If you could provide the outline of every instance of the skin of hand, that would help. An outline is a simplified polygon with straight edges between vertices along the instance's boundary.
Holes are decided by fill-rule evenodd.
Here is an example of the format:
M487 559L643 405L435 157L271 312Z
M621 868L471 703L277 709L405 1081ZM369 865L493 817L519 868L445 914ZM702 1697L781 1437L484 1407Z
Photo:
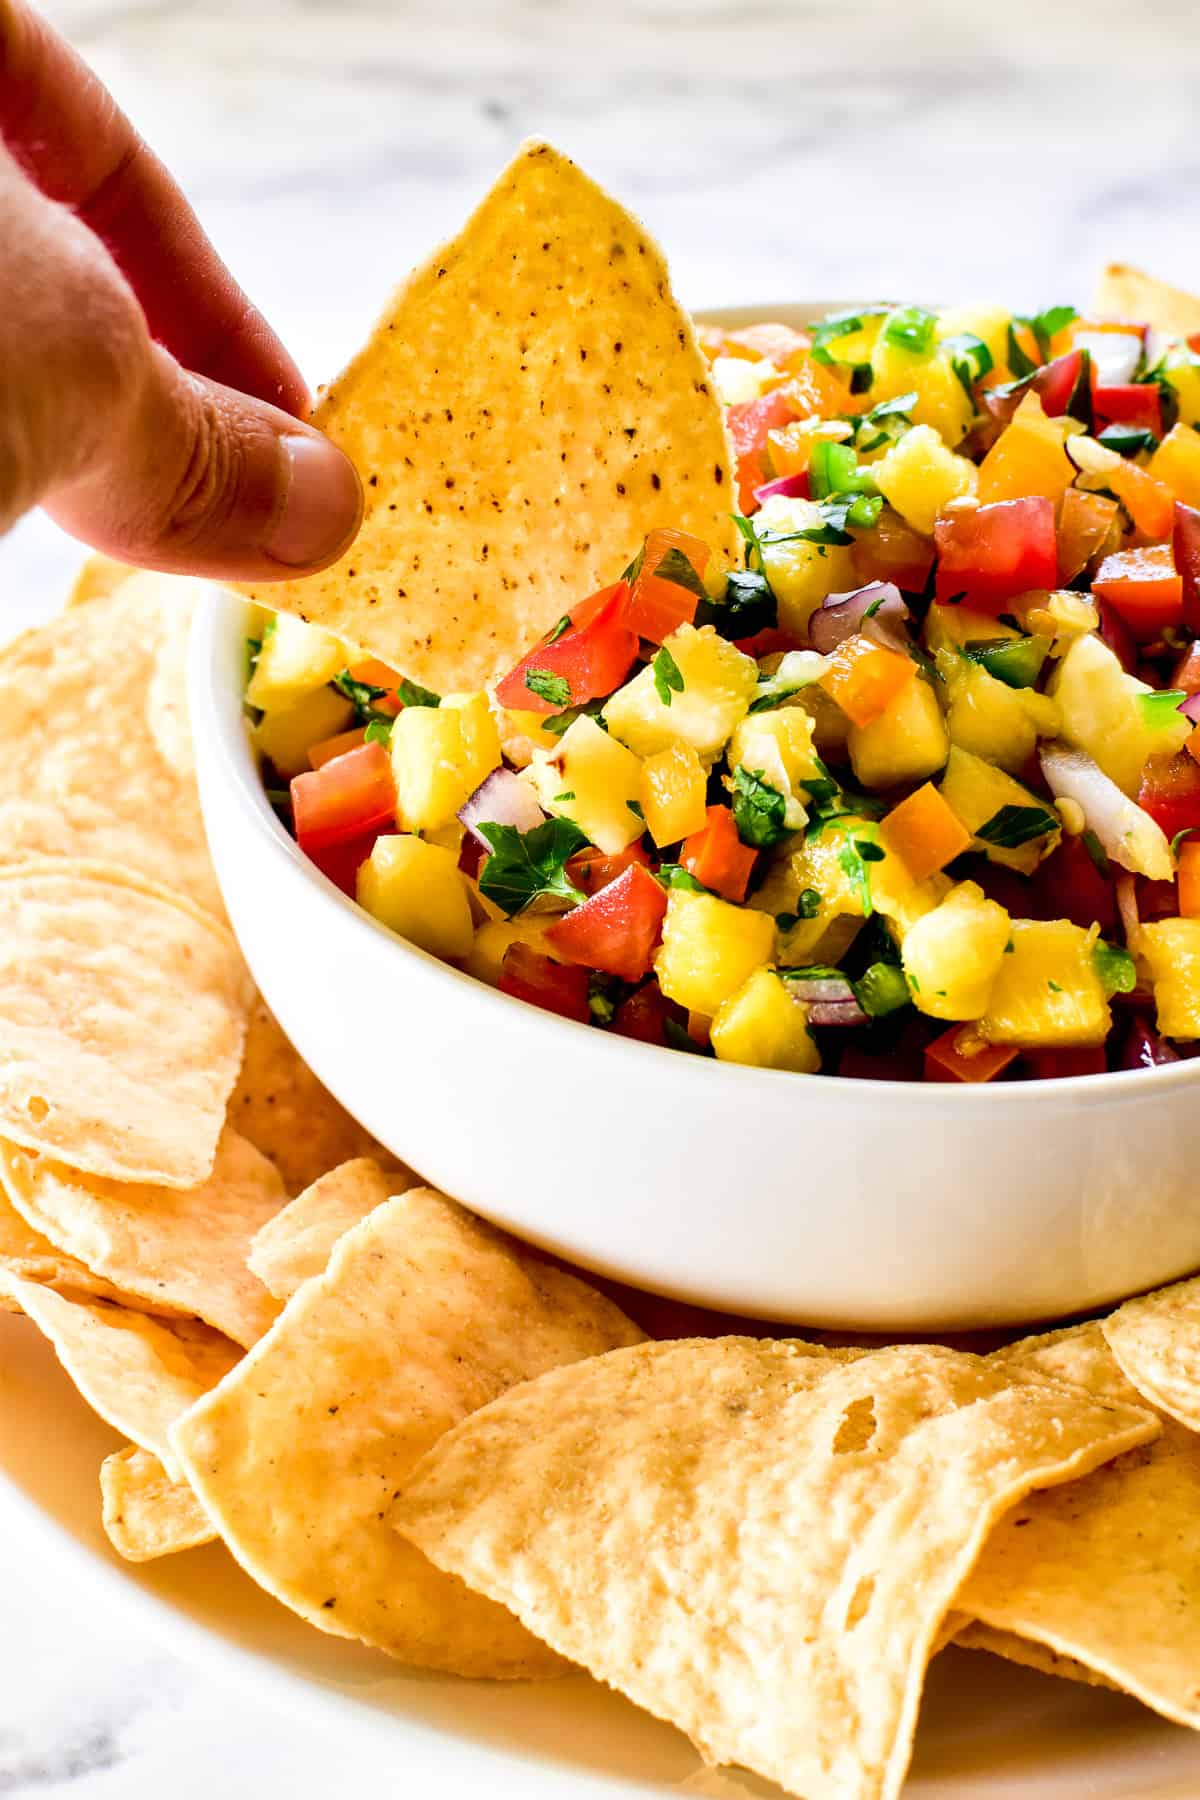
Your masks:
M38 503L68 532L121 561L168 572L261 582L323 567L345 551L361 520L362 489L351 461L299 416L309 408L305 384L287 353L221 262L181 192L95 76L61 38L20 0L0 0L0 534Z

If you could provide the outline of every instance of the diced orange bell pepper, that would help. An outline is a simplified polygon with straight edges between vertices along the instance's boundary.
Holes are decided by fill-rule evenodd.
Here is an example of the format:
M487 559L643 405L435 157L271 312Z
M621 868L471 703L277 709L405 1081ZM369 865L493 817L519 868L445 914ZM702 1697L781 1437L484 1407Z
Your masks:
M764 459L768 433L785 425L795 414L785 389L775 389L755 400L730 406L725 416L736 456L739 505L743 513L749 515L756 509L755 489L765 483L767 476Z
M1177 855L1178 871L1177 884L1179 913L1181 917L1200 918L1200 839L1188 838L1181 843Z
M1118 503L1107 496L1070 487L1063 496L1058 525L1058 580L1064 587L1080 574L1092 557L1102 550L1108 542L1119 514Z
M1014 1046L990 1045L978 1037L973 1025L955 1025L927 1046L925 1054L924 1080L934 1082L951 1082L980 1083L992 1080L1015 1060L1020 1051Z
M789 364L791 378L786 385L785 391L797 417L806 418L836 419L848 410L849 387L832 369L817 362L808 353L793 356Z
M874 581L891 581L906 592L921 594L924 590L935 558L932 541L916 532L893 510L885 506L881 511L876 525L857 534L850 553L856 581L864 585Z
M861 727L868 725L882 714L916 675L916 665L910 658L876 645L860 633L843 642L833 654L830 665L820 678L819 684L854 724Z
M365 741L365 726L356 728L335 735L310 746L308 753L309 763L313 770L319 769L326 763L341 755L362 745Z
M1152 456L1148 468L1150 474L1167 485L1178 500L1191 507L1200 507L1200 433L1189 425L1177 423L1167 435Z
M352 680L367 685L384 689L385 693L372 703L376 711L393 715L400 711L400 702L395 691L398 687L402 678L399 673L383 662L374 658L367 658L351 665L348 672Z
M1175 513L1175 495L1168 486L1135 463L1122 459L1120 466L1107 473L1105 483L1124 504L1137 531L1147 539L1160 540L1170 536L1173 529Z
M1057 508L1074 479L1075 469L1063 447L1063 433L1060 423L1049 421L1036 394L1028 392L1022 400L1010 424L1002 432L984 458L979 470L978 498L982 504L1040 496L1049 498Z
M920 882L941 869L969 848L973 838L937 789L928 781L901 802L882 820L880 830L886 846L900 857L914 881Z
M748 326L717 333L717 347L710 351L711 355L731 356L753 361L768 360L781 369L788 367L790 358L808 351L811 341L808 335L779 322L765 321Z
M756 860L756 851L740 841L730 808L719 805L707 807L707 823L705 828L684 840L680 853L680 864L705 886L729 901L737 903L744 899L748 882Z
M1184 749L1189 752L1196 761L1200 764L1200 725L1198 725L1184 742Z
M674 528L660 528L651 531L646 538L640 571L633 582L631 600L624 620L640 637L659 644L682 624L694 622L700 596L693 590L699 585L710 556L709 546L694 536ZM678 569L683 581L658 574L664 560L675 551L684 564ZM688 584L689 569L694 580Z
M1109 604L1126 623L1138 642L1151 642L1164 628L1181 623L1183 603L1182 579L1176 569L1171 544L1156 544L1115 552L1103 560L1093 582L1093 594Z

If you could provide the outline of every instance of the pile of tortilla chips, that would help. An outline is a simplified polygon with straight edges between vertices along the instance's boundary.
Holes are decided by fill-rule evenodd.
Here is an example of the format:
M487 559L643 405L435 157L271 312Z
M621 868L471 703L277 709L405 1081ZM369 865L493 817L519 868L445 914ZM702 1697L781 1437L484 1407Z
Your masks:
M951 1639L1080 1682L1120 1688L1175 1722L1200 1725L1200 1279L1127 1303L1109 1317L979 1355L934 1344L857 1348L731 1332L729 1322L628 1296L648 1335L609 1294L493 1229L386 1158L304 1067L256 993L224 918L200 823L182 675L189 588L98 563L85 570L66 614L0 652L0 1299L44 1335L84 1398L124 1439L98 1470L103 1522L115 1551L136 1562L219 1541L264 1590L312 1625L416 1665L472 1677L536 1678L580 1666L688 1734L708 1762L745 1766L807 1800L894 1800L905 1778L928 1663ZM371 345L327 399L323 417L378 477L355 563L285 598L426 679L450 662L470 680L561 610L558 587L613 559L605 531L641 534L648 495L672 480L671 518L709 535L729 478L724 429L654 245L563 157L530 145L458 239L413 279ZM532 582L526 502L546 511L555 461L578 486L572 519L541 545L544 580ZM1110 306L1154 319L1155 287L1126 269L1110 275ZM455 615L439 621L420 557L459 585ZM449 451L469 426L476 445L462 489ZM585 410L590 437L566 429Z

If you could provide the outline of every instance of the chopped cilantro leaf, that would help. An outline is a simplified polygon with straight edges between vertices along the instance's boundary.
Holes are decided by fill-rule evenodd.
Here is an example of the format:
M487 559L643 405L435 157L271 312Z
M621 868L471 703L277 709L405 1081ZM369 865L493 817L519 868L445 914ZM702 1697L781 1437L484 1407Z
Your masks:
M565 707L570 701L570 683L566 677L548 670L536 668L528 668L524 676L525 688L552 706Z
M821 897L817 889L807 888L800 893L797 903L797 909L800 919L810 919L816 917L820 911L821 903Z
M1069 305L1060 305L1048 308L1033 316L1018 316L1018 322L1027 325L1032 331L1044 362L1049 358L1051 339L1079 316L1075 308Z
M1112 423L1099 433L1098 439L1100 443L1124 456L1133 456L1143 451L1154 451L1159 441L1155 433L1148 428L1119 423Z
M661 885L669 889L676 888L695 893L706 894L713 892L689 871L679 864L663 863L657 871L657 878Z
M401 679L396 691L403 707L419 707L438 708L441 704L441 697L435 692L407 679Z
M553 797L556 804L568 802L575 799L576 795L574 790L564 790Z
M868 319L881 316L887 309L882 307L873 307L864 309L845 311L834 313L815 323L811 329L811 354L816 361L829 365L836 361L828 347L839 339L861 331Z
M245 642L248 670L248 677L253 675L263 648L263 637L256 638L247 636Z
M1027 354L1021 346L1016 333L1015 322L1010 322L1007 333L1007 362L1014 378L1018 381L1035 373L1038 366Z
M540 730L556 737L561 737L580 716L591 716L601 728L607 731L607 724L602 715L601 709L604 703L604 699L598 699L579 707L570 708L560 713L541 718L538 722Z
M1170 844L1172 855L1178 859L1180 847L1184 840L1200 828L1196 827L1184 827L1173 835Z
M571 617L568 613L560 619L545 639L546 646L552 645L560 639L571 626Z
M732 514L733 522L743 541L745 565L748 570L756 569L761 573L763 569L762 547L755 524L742 514Z
M1136 988L1137 978L1135 960L1127 949L1113 945L1102 939L1097 941L1093 949L1093 963L1099 977L1107 999L1118 993L1130 993Z
M739 766L734 771L732 811L737 831L742 842L757 849L767 848L779 842L789 834L784 822L787 808L787 797L766 781L763 770L753 772Z
M707 1056L715 1054L712 1050L697 1043L691 1038L685 1027L672 1017L666 1016L663 1021L664 1036L669 1046L686 1053L703 1056Z
M386 746L390 745L394 721L390 718L377 716L371 719L367 725L364 734L364 742L369 744L378 742Z
M969 399L974 401L974 389L978 381L991 372L994 366L993 358L987 344L975 334L964 332L944 340L941 348L949 356L953 370Z
M683 676L670 650L664 645L659 650L652 663L654 687L660 701L666 708L671 706L673 693L683 692L685 684Z
M492 853L481 866L478 883L483 894L510 916L520 913L539 897L551 896L577 903L583 897L566 875L565 864L572 855L588 846L588 838L571 820L551 819L525 833L512 826L482 821L475 827L488 844Z
M644 822L644 812L639 802L635 800L628 800L626 803L628 810L640 821Z
M389 718L388 714L381 714L373 703L385 697L389 691L385 688L357 680L352 677L347 668L334 676L332 685L353 705L358 722L366 724L380 718Z
M936 330L936 315L923 308L914 305L895 309L888 318L883 330L883 335L886 341L915 355L926 355L932 347Z
M1111 866L1107 855L1095 831L1087 828L1082 835L1082 842L1098 873L1106 880L1111 876ZM1172 843L1173 850L1179 838Z
M644 542L632 560L622 573L620 579L632 584L640 575L644 560L645 552L645 544Z
M729 639L749 638L777 624L778 613L776 597L765 575L758 569L731 570L728 575L723 599L716 602L706 595L698 605L695 620L697 627L712 623L721 635Z
M1014 848L1032 840L1046 835L1058 828L1058 819L1043 807L1033 806L1006 805L978 828L975 834L982 841L999 847Z
M700 577L682 550L677 547L671 547L654 570L655 577L677 585L701 599L706 598L706 590Z
M870 918L874 910L871 889L869 862L875 860L882 860L883 853L879 846L865 839L856 839L848 836L838 850L837 857L839 865L847 876L861 906L864 918ZM875 853L871 856L863 856L864 847Z

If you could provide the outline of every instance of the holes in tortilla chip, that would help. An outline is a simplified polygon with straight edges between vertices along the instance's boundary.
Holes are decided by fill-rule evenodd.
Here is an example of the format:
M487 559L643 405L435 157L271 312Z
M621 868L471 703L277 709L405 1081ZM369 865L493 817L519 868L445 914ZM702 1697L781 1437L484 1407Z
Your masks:
M864 1618L870 1606L875 1590L876 1580L874 1575L867 1575L858 1581L846 1612L844 1629L853 1630Z
M34 1095L29 1098L26 1103L26 1110L35 1123L41 1123L48 1117L50 1110L50 1105L42 1096Z

